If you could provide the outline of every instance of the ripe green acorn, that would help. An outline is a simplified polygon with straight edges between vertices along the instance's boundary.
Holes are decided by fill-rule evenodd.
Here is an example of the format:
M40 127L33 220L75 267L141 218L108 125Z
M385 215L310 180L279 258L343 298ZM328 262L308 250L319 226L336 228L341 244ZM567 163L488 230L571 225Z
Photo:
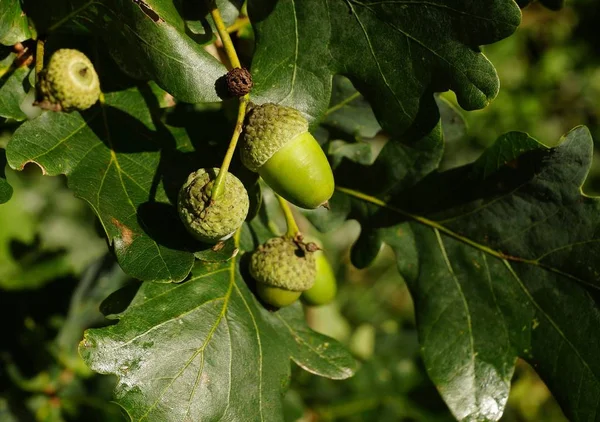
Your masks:
M57 111L84 110L92 106L98 100L101 93L99 79L93 65L86 55L75 49L59 49L52 55L46 67L40 72L38 88L40 99L39 106Z
M301 296L301 299L306 305L319 306L327 304L333 301L337 293L337 287L335 274L325 254L321 251L315 251L316 269L316 277L313 287L303 292Z
M249 271L251 275L257 282L257 293L264 302L278 308L288 306L298 299L303 291L310 289L314 283L316 275L316 264L314 254L310 245L302 242L301 238L294 239L285 236L272 238L259 247L251 256Z
M208 243L215 243L228 238L241 226L245 219L249 208L249 200L247 192L241 181L231 173L227 173L224 181L225 185L223 193L213 201L211 195L214 182L221 169L213 168L211 169L200 169L190 174L186 182L180 189L178 199L178 210L180 218L188 231L199 240Z
M243 143L241 147L241 158L244 165L251 170L257 172L274 191L290 202L302 208L313 209L327 203L334 191L334 180L332 171L326 156L317 141L308 131L308 122L300 112L293 108L267 103L252 108L248 113L245 125Z

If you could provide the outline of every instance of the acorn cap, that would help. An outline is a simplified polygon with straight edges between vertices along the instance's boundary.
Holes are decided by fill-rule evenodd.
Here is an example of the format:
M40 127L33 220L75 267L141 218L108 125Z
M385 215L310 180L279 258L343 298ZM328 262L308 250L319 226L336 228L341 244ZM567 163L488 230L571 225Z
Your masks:
M84 110L92 106L98 99L101 93L98 75L88 57L80 51L72 49L58 49L51 57L47 65L40 74L38 89L41 100L40 105L45 108L67 111L75 109Z
M241 150L241 158L244 165L249 169L255 172L283 146L308 130L308 120L296 109L271 103L255 106L248 112L244 132L244 140Z
M313 253L308 251L305 244L300 241L285 237L276 237L270 239L258 248L252 255L249 269L252 276L257 282L287 290L300 292L311 288L314 283L316 275L316 265Z
M218 168L200 169L190 174L186 182L180 190L178 200L178 209L180 217L187 230L198 239L204 242L215 243L232 235L242 224L246 217L249 207L249 199L245 188L241 181L231 173L227 173L225 180L225 188L222 194L215 200L211 202L211 192L216 178L219 172Z

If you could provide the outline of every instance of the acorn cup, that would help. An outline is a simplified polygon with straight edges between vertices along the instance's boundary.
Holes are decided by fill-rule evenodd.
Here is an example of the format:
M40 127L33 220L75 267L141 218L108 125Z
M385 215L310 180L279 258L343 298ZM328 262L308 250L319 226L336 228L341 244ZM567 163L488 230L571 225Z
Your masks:
M288 201L302 208L311 209L326 205L333 193L335 185L332 171L326 156L316 139L308 132L308 122L300 112L293 108L268 103L253 107L247 114L241 151L242 162L249 169L258 173L273 190Z
M256 287L257 293L264 302L272 306L279 308L290 305L296 301L302 293L313 286L316 275L316 264L312 244L304 244L300 237L293 238L284 236L270 239L262 245L252 254L249 269L250 274L257 282Z
M38 105L43 108L58 111L85 110L97 102L101 93L99 79L92 63L84 53L73 49L58 49L51 57L47 65L40 73L37 87L39 99Z
M210 169L200 169L190 174L185 184L181 187L178 197L178 210L180 218L187 230L197 239L206 243L216 243L230 238L243 223L249 210L249 199L246 189L240 180L231 173L227 173L224 182L224 191L218 198L212 199L211 194L214 183L220 169L214 168Z

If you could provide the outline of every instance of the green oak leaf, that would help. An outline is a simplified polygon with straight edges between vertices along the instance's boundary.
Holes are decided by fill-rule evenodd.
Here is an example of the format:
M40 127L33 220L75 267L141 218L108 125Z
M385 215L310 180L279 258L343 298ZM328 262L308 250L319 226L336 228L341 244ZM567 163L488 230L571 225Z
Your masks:
M380 235L396 252L398 267L414 297L422 353L428 373L458 420L499 420L505 406L517 356L531 363L557 399L570 420L592 420L597 410L597 398L600 393L600 368L594 355L600 344L600 310L597 302L600 270L597 258L600 246L600 200L582 194L581 187L591 165L593 142L587 128L579 127L570 132L557 148L548 148L523 133L510 133L502 137L472 165L432 175L410 189L383 200L354 190L341 189L362 213L363 221L371 225L379 224Z
M336 379L345 379L354 373L355 361L345 349L334 340L314 332L307 327L299 305L273 312L267 311L256 299L242 278L239 266L240 259L237 255L227 263L197 263L190 279L180 284L143 283L127 310L118 315L119 323L105 328L88 330L80 346L80 353L93 370L117 375L119 380L115 393L116 401L122 406L133 421L242 420L282 421L282 394L289 384L291 359L309 372Z
M20 1L8 0L0 0L0 44L7 45L13 45L33 37L35 35L35 31L29 26L28 18L23 9Z
M107 94L105 106L97 105L84 113L64 113L46 112L34 120L26 122L16 130L7 147L7 158L11 168L20 169L29 162L39 165L46 175L64 174L68 176L69 186L77 196L85 200L99 217L121 266L128 274L139 279L163 282L182 281L193 267L194 256L185 241L188 237L178 219L175 208L165 192L157 187L161 159L165 161L164 168L185 167L181 161L177 167L167 161L180 158L174 154L161 153L162 148L173 148L171 135L162 130L157 132L144 97L136 88ZM174 185L179 186L180 181L174 180Z
M512 34L520 23L521 13L514 0L493 0L486 2L458 0L450 2L438 1L382 2L378 0L338 0L332 1L256 0L249 3L249 15L256 32L257 45L252 67L255 86L252 95L254 102L273 102L296 107L308 115L311 120L320 120L326 110L332 90L332 75L338 74L346 75L371 104L383 128L395 136L414 125L419 126L421 135L428 133L438 121L438 114L432 92L450 89L455 91L460 105L467 110L483 108L498 94L499 82L495 69L481 52L479 46L496 42Z
M162 88L181 101L193 103L220 101L215 85L217 80L227 72L225 66L212 56L188 34L185 22L172 0L149 0L141 1L119 0L106 0L99 6L91 5L84 12L82 16L87 18L82 23L100 31L113 57L124 72L133 77L141 79L152 79Z

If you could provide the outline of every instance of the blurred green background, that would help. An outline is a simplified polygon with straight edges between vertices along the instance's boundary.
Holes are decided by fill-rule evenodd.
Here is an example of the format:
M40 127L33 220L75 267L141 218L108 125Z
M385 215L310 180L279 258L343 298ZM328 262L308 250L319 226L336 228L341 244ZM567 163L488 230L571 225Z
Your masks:
M0 346L0 421L123 421L118 406L109 403L114 378L91 374L80 360L75 350L85 328L108 324L98 309L103 299L119 287L130 282L106 252L106 246L93 213L67 189L64 178L44 178L36 167L29 167L22 173L7 170L7 176L15 191L12 201L0 206L0 311L3 339ZM427 377L420 358L412 302L404 282L396 271L392 252L384 246L372 266L360 271L350 264L350 247L361 232L358 223L349 221L336 231L322 236L302 220L302 229L321 240L336 271L340 288L336 304L306 310L310 326L344 342L361 362L361 369L354 378L344 381L325 380L295 368L291 388L285 397L287 421L453 421L452 417ZM587 125L596 139L600 139L600 37L598 26L600 7L597 0L574 0L561 12L552 12L534 3L523 11L523 23L515 35L484 50L497 69L502 82L499 96L487 109L463 114L468 126L467 136L448 143L443 169L471 162L502 133L514 130L525 131L547 145L556 145L562 135L577 125ZM564 417L542 382L525 362L518 363L504 421L564 421ZM600 194L600 160L599 156L584 188L589 194ZM6 145L14 126L9 121L1 124L0 148ZM452 92L441 96L454 103ZM0 149L0 165L4 165L3 153Z

